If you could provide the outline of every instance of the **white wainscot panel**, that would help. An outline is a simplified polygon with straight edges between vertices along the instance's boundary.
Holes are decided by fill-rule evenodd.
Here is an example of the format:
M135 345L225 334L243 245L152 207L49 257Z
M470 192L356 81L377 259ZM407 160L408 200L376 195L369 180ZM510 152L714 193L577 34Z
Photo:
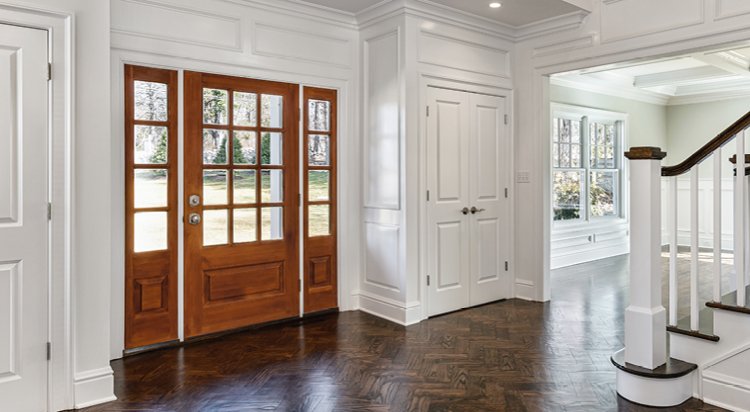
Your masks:
M498 279L501 272L501 256L498 252L501 240L501 227L499 219L482 219L477 221L479 248L479 283Z
M365 282L370 284L396 292L400 292L399 265L399 237L400 231L399 226L369 222L365 224L366 239L365 268Z
M0 49L0 224L7 223L14 223L18 221L19 201L19 189L18 185L19 179L18 161L19 147L16 106L17 102L19 63L20 65L18 50Z
M116 0L111 3L112 32L207 47L220 48L235 51L242 51L241 30L241 22L239 18L214 14L209 12L180 7L147 0Z
M20 331L20 314L18 305L20 304L20 291L19 274L20 262L0 262L0 382L19 378L17 374L18 368L19 353L18 340Z
M637 37L657 32L661 32L704 23L704 0L661 0L655 1L633 0L603 0L601 15L601 34L603 43Z
M366 165L364 178L366 207L393 209L400 209L400 127L399 70L399 32L395 31L364 42L365 70L366 131L365 156Z
M461 260L461 256L463 249L461 243L462 224L459 220L455 222L442 222L437 225L437 240L438 264L437 289L441 290L453 288L460 286L461 274L463 266Z
M509 51L490 47L482 44L441 36L433 33L420 32L419 39L419 61L425 63L498 77L509 78Z
M719 20L727 18L750 14L750 1L746 0L716 0L715 16L715 20Z
M256 23L253 49L253 53L257 55L303 61L336 66L344 68L351 68L351 63L352 43L348 40L279 26Z

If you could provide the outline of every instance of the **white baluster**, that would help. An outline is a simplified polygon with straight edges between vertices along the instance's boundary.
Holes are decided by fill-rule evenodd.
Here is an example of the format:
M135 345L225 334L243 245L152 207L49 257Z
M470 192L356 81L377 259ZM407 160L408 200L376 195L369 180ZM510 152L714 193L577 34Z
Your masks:
M719 149L714 152L713 159L714 163L713 184L713 233L714 237L713 242L713 300L718 303L721 299L721 287L722 265L721 257L722 241L722 226L721 199L722 193L721 170L721 161L722 151Z
M678 314L678 295L677 272L677 265L678 239L677 235L678 197L678 181L676 176L669 178L669 195L668 214L671 213L668 217L669 243L670 256L669 261L669 324L673 326L677 326Z
M699 194L698 166L696 165L691 169L690 174L691 181L690 185L691 203L691 222L690 226L691 234L691 259L690 292L690 326L691 330L695 331L699 330L698 285L699 239L699 220L698 216Z
M746 223L745 219L746 215L745 210L745 149L745 132L736 136L735 190L734 219L734 263L736 276L737 296L737 306L745 306L745 244L745 227Z

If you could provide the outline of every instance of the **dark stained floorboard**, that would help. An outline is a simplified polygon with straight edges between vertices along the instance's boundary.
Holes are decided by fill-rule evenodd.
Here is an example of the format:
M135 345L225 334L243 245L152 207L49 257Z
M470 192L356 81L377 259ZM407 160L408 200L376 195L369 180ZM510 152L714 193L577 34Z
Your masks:
M627 294L627 258L620 257L558 270L553 273L553 301L542 304L513 299L438 317L409 327L402 327L361 312L334 314L308 320L301 325L279 325L176 348L147 353L114 362L117 401L85 410L89 411L432 411L639 411L652 409L636 406L615 395L615 371L608 358L623 345L623 312ZM659 411L721 411L693 399L678 407Z

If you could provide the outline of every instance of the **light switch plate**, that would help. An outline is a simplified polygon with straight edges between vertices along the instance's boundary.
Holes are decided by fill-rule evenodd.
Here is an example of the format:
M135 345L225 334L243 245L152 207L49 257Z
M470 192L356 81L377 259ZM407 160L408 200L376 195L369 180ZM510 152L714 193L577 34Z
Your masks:
M517 174L516 182L519 183L530 183L530 172L528 171L518 171Z

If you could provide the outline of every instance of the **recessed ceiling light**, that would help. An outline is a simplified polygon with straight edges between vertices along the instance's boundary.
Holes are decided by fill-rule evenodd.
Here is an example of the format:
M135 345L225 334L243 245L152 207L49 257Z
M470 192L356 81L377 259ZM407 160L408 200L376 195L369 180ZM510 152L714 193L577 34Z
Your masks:
M494 8L500 8L502 6L501 3L497 2L493 2L489 4L489 7Z

